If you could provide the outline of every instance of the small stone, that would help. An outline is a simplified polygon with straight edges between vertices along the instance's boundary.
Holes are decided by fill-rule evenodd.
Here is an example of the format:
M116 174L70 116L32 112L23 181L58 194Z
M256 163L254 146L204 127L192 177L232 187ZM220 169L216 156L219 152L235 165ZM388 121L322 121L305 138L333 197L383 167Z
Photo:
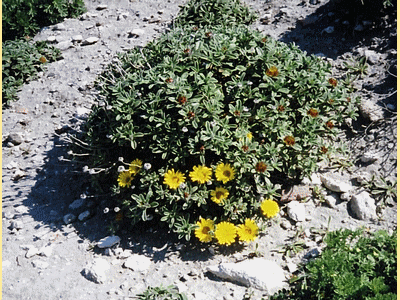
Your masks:
M140 272L147 271L149 268L151 264L151 262L150 258L147 257L142 255L136 254L134 254L127 259L124 264L124 267L131 269L131 270Z
M349 192L352 188L352 186L351 185L340 180L341 179L334 178L327 174L323 174L320 178L325 187L330 190L336 192Z
M387 105L386 103L386 108L392 111L396 111L396 106L392 104L388 103Z
M65 215L63 218L63 220L65 224L69 224L75 221L76 220L76 216L75 215L70 213L70 214Z
M90 216L91 215L89 210L87 210L85 211L80 214L79 213L78 220L82 222L83 221L87 220Z
M82 45L84 46L87 45L91 45L96 43L100 40L99 39L98 37L89 37L82 41Z
M175 284L175 285L179 293L185 293L188 289L188 287L182 282L180 281Z
M51 256L53 250L53 246L51 245L46 245L39 249L38 254L42 256L49 257Z
M6 165L6 168L10 170L13 169L18 168L19 166L17 162L13 161L10 162L10 163Z
M107 248L111 247L116 244L120 242L121 241L120 237L116 236L108 236L102 239L97 242L97 246L100 248Z
M65 30L66 28L64 24L60 23L61 24L56 24L53 28L53 30L59 30L57 31Z
M46 41L50 43L52 43L56 42L56 36L50 36L48 37L47 37Z
M30 258L38 254L39 252L39 250L37 248L33 247L32 247L26 252L25 256L26 258Z
M343 193L340 195L340 199L346 201L350 201L352 196L350 193Z
M106 271L110 270L110 265L105 259L101 258L97 258L92 262L87 264L87 265L81 272L83 276L87 279L96 283L104 283L106 280L107 276L106 275Z
M374 220L377 218L375 200L370 196L368 192L364 191L352 196L352 198L350 202L350 207L352 211L356 216L358 219L363 220Z
M136 38L145 34L145 31L142 29L132 29L128 31L129 36L134 37Z
M384 119L384 113L381 107L377 105L370 100L361 100L360 107L360 111L362 115L366 118L368 118L371 122L375 122Z
M3 210L2 214L3 218L8 219L12 219L14 218L14 214L13 213L8 211L9 212L4 212Z
M96 8L96 10L104 10L108 8L108 5L103 4L99 4Z
M297 222L302 222L306 220L305 213L306 215L305 209L305 205L306 204L295 201L291 201L287 206L287 211L289 218Z
M14 145L18 145L22 143L23 143L24 139L23 135L21 134L23 133L10 133L8 137L8 142L10 142Z
M76 110L75 117L80 118L84 118L89 115L91 110L84 107L78 107Z
M23 171L19 169L18 169L16 170L15 171L13 175L13 178L11 178L15 181L16 181L28 175Z
M62 51L68 50L69 48L73 47L72 43L69 41L63 41L56 44L56 47Z
M375 64L379 63L381 57L380 54L374 51L370 50L366 50L365 49L364 54L368 62L372 63L370 64Z
M355 31L359 31L360 32L364 30L364 26L360 24L359 24L355 26L354 29Z
M248 287L252 287L257 289L266 291L270 294L274 293L285 285L285 275L283 270L276 262L267 260L260 258L255 258L255 259L243 261L238 263L222 263L218 265L206 267L208 271L221 278L224 279L242 284ZM264 271L268 269L268 272Z
M81 208L85 203L85 199L78 199L74 201L69 205L69 209L74 210Z
M329 195L325 197L325 201L328 206L332 208L334 208L336 205L337 200L334 196L330 195Z
M327 27L321 31L323 32L321 33L325 32L329 34L334 32L334 26L328 26L330 27Z
M297 271L298 269L297 265L296 264L292 262L288 262L287 265L287 267L290 273L293 273Z
M22 221L18 220L13 220L11 223L10 229L11 227L11 229L15 229L19 230L25 227L24 226L24 225Z
M83 39L82 35L76 35L72 37L72 41L77 42L81 42Z
M378 153L366 152L361 156L361 161L365 163L369 163L374 162L378 160L379 160L379 155Z
M118 258L123 259L129 258L132 254L132 251L130 250L124 250L118 254Z
M31 262L33 266L34 267L40 269L45 269L50 265L46 262L38 260L35 260Z

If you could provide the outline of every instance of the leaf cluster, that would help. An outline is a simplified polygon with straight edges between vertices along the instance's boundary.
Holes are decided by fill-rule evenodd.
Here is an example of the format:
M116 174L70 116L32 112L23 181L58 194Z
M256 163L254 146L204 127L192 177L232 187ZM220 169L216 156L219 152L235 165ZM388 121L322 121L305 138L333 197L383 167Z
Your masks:
M181 293L177 290L175 286L169 286L165 287L161 286L155 287L151 287L149 286L145 291L141 293L136 295L136 299L141 300L187 300L187 296L185 294Z
M37 33L42 27L61 22L68 17L76 17L85 12L86 10L83 0L2 0L2 32L3 40L13 40L17 37L27 36L31 36Z
M238 0L190 0L180 11L177 17L174 21L174 26L179 27L190 25L199 27L220 25L227 26L233 26L241 24L245 24L247 25L253 23L257 18L256 14L248 7L244 5Z
M47 45L46 42L40 41L34 43L22 37L21 39L13 41L7 41L3 43L2 50L2 74L3 78L2 85L2 103L3 107L9 105L11 101L17 99L17 93L23 83L25 83L36 78L38 72L44 71L46 63L55 61L61 58L61 54L60 50L52 46Z
M397 233L389 234L382 230L376 232L371 236L366 236L363 229L352 231L348 229L342 229L328 233L325 241L327 245L320 256L306 265L304 269L304 274L297 277L288 290L282 290L274 295L269 299L350 299L396 299L397 273L396 263L397 259Z

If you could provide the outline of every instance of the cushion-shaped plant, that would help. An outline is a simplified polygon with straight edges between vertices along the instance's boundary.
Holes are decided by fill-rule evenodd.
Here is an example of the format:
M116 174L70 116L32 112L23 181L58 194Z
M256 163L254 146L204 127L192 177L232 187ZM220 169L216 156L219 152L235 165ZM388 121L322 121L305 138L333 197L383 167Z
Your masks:
M277 195L278 184L287 179L300 178L316 170L318 161L329 156L340 125L346 117L355 117L356 98L352 97L341 82L330 75L330 66L315 56L308 56L295 46L281 43L245 26L230 28L224 26L204 27L183 26L175 29L143 48L136 48L119 56L119 62L109 66L98 79L97 85L104 99L94 107L86 125L84 143L91 146L88 164L103 188L109 182L115 183L113 190L124 207L124 216L132 219L133 223L155 217L168 223L174 231L189 239L194 230L205 229L199 236L206 241L219 227L228 245L236 235L230 225L217 223L224 222L244 227L247 219L256 219L263 216L273 217L280 211L275 201L269 200ZM201 227L203 219L214 224ZM256 231L249 225L246 229L249 233Z

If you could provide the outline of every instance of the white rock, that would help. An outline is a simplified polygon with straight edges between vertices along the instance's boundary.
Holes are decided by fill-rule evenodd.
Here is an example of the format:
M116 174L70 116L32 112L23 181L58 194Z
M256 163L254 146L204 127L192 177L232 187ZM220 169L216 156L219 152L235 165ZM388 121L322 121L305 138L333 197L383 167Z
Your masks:
M361 156L361 161L365 163L369 163L377 161L379 159L379 155L378 153L366 152Z
M76 35L72 37L72 41L79 42L81 42L83 39L82 35Z
M47 245L43 246L43 247L39 249L38 254L42 256L49 257L51 256L53 250L53 246L51 245Z
M276 262L270 261L260 258L255 258L255 259L243 261L238 263L220 263L222 264L207 267L207 271L212 273L221 278L242 284L246 286L255 288L266 291L271 295L285 286L285 275L283 270Z
M381 107L380 107L371 101L370 100L366 100L362 99L360 105L360 111L362 115L370 120L370 121L375 122L384 119L384 112Z
M16 181L28 175L23 171L19 169L16 169L14 172L12 179L15 181Z
M78 118L82 118L87 116L87 114L88 116L91 110L84 107L78 107L76 110L75 116Z
M24 225L22 221L20 220L13 220L11 223L11 229L19 229L17 230L24 228Z
M179 293L185 293L188 289L188 287L182 282L180 281L176 283L175 286L176 286Z
M111 247L116 244L120 242L121 241L120 237L116 236L108 236L102 239L97 242L97 246L100 248L107 248Z
M302 222L306 220L305 204L297 201L292 201L288 203L287 208L287 212L289 217L293 220L297 222Z
M364 54L367 60L372 64L376 64L380 61L381 57L380 54L374 51L370 50L365 50Z
M38 254L39 252L40 251L36 248L34 247L31 247L27 252L25 255L26 258L30 258Z
M74 46L72 44L68 39L67 41L63 41L58 43L57 45L56 43L56 47L62 51L64 51Z
M287 267L290 273L293 273L298 270L298 268L296 264L292 262L288 262L287 265Z
M364 191L352 196L352 198L350 202L350 207L352 211L356 216L358 219L363 220L369 220L367 219L373 220L377 218L376 213L376 209L375 200L370 196L368 192Z
M82 41L82 45L84 46L87 45L91 45L96 43L100 40L99 39L98 37L89 37Z
M66 29L66 28L64 24L60 23L61 24L56 24L53 28L53 30L61 30L59 31L64 30Z
M6 168L9 169L14 169L19 167L18 163L14 161L11 161L10 163L6 165Z
M340 195L340 199L346 201L350 201L352 196L350 193L343 193Z
M65 224L69 224L75 221L76 220L76 216L75 215L70 213L70 214L65 215L63 218L63 220Z
M128 268L134 271L139 271L139 272L148 270L151 264L151 259L145 256L137 254L134 254L127 259L124 264L124 267Z
M132 251L130 250L126 250L122 251L122 252L118 254L118 258L123 259L129 258L132 254Z
M193 300L209 300L211 299L210 296L204 293L197 291L196 290L193 294Z
M110 264L105 259L101 258L97 258L92 262L87 264L87 265L82 271L82 275L89 280L94 282L97 283L103 283L106 281L107 275L106 277L106 273L110 268Z
M137 37L141 36L145 34L145 31L142 29L132 29L128 31L128 34L132 36Z
M352 185L351 185L340 180L336 178L334 178L327 174L321 174L320 178L325 187L330 190L336 192L348 192L352 189Z
M69 205L69 209L74 210L79 208L83 206L85 202L85 199L78 199L74 201Z
M29 209L25 206L21 205L15 208L16 213L20 214L24 214L28 213Z
M336 205L337 200L334 196L330 195L329 195L325 197L325 200L328 206L332 208L334 208Z
M47 37L46 41L50 43L56 42L56 36L51 36Z
M43 261L37 260L36 260L32 261L33 268L34 267L40 269L46 269L49 265L49 263Z

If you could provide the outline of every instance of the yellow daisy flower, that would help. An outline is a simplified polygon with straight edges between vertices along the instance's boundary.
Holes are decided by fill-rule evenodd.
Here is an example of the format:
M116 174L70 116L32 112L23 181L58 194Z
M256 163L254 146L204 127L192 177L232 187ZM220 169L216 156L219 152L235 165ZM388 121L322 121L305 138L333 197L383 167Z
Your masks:
M142 167L143 162L141 160L137 159L136 159L132 161L129 166L129 172L131 172L133 176L137 175L141 169Z
M230 166L232 165L228 164L220 163L217 167L215 173L216 178L218 181L222 181L224 184L233 179L235 175L235 170Z
M219 187L218 186L215 190L211 191L211 200L218 204L222 203L224 199L225 199L229 196L229 192L225 188Z
M264 216L271 218L275 216L279 213L279 207L277 203L271 199L265 199L261 204L261 206L260 206Z
M203 184L210 180L212 175L212 169L208 167L204 166L194 166L193 169L193 171L188 174L193 182L197 181L199 183Z
M250 132L248 132L246 136L250 141L253 137L253 134Z
M130 187L131 183L133 178L131 173L128 171L123 171L122 173L121 171L118 177L118 182L119 186L124 187Z
M164 176L164 181L163 183L168 185L170 189L176 189L183 183L184 183L186 178L185 177L180 171L175 172L174 169L170 169Z
M213 220L200 218L200 221L196 222L197 227L198 226L196 230L195 228L195 236L202 242L209 242L212 240L214 228L214 222L212 221Z
M258 227L254 221L250 219L246 219L244 224L240 224L238 227L237 231L239 238L239 240L248 242L251 241L255 240L258 234Z
M237 235L237 229L235 225L229 222L224 221L216 225L215 234L215 236L217 240L220 245L229 245L236 241L235 240L235 239Z

